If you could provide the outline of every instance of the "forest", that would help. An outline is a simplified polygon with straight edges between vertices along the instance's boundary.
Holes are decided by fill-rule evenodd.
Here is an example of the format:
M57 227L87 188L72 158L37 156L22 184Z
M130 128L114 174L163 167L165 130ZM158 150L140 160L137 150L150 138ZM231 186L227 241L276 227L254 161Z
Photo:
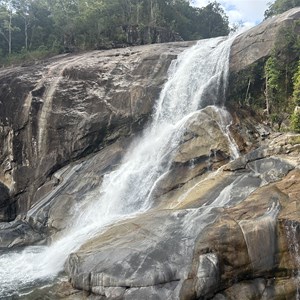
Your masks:
M227 35L231 30L228 18L220 3L213 1L206 6L201 8L193 6L193 0L0 0L0 67L29 60L34 60L61 53L100 49L105 49L152 43L182 40L195 40L223 35ZM265 13L265 19L300 5L300 0L277 0L271 3Z
M218 2L211 2L206 7L200 8L192 6L192 1L186 0L48 0L0 0L0 64L10 63L18 59L25 60L31 56L37 58L47 55L69 52L99 49L103 49L176 40L191 40L214 37L229 34L229 21L221 6Z

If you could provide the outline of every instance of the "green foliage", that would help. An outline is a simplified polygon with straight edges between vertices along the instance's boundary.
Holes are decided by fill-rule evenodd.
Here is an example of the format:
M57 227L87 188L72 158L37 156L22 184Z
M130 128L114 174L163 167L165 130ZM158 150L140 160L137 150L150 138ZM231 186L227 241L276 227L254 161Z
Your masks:
M275 56L274 53L272 56L267 59L265 66L265 75L267 83L272 93L273 94L274 94L279 91L280 87L281 70L280 70L278 61Z
M280 127L282 122L290 116L295 106L292 100L292 96L294 88L292 79L296 70L296 63L299 58L299 38L294 27L298 24L295 24L291 27L284 27L278 32L275 46L271 55L266 62L264 70L265 76L265 101L270 120L273 124L277 124L280 129Z
M216 1L201 9L191 6L189 0L51 0L0 0L0 45L2 61L4 56L8 58L13 53L15 57L21 57L24 49L32 54L42 46L46 48L48 52L63 52L114 47L120 45L130 45L133 41L132 35L139 36L139 41L134 43L151 43L157 40L149 35L157 30L171 31L176 32L186 40L205 38L221 35L227 35L229 32L228 19L221 7Z
M300 46L299 35L297 35L299 23L295 22L296 23L280 29L277 35L275 45L270 56L266 59L263 59L237 74L231 74L229 92L229 98L232 105L247 106L252 108L261 113L261 115L266 121L275 126L280 130L282 125L289 126L288 121L292 120L295 131L298 116L293 114L295 107L300 104L300 61Z
M291 116L291 126L290 126L292 130L298 133L300 133L300 107L299 109L300 103L300 58L298 61L298 66L293 78L293 92L292 96L293 104L295 108L294 111Z
M294 132L299 133L300 133L300 111L294 111L292 115L291 116L291 128Z
M273 55L268 58L266 62L264 70L265 74L265 93L266 111L272 124L277 124L279 128L285 117L284 114L286 113L287 109L288 96L285 93L284 71L280 67L280 63L278 59L274 53Z
M300 136L298 135L293 135L295 136L290 136L288 140L288 144L289 143L292 145L296 145L300 144Z
M294 75L293 80L293 101L296 106L300 106L300 59L298 62L298 66L297 70Z
M237 103L241 106L250 106L256 110L263 109L265 101L264 100L263 88L264 82L264 61L260 61L253 64L248 68L243 70L237 74L231 74L229 79L230 85L228 98L232 104Z
M286 11L292 8L300 6L300 0L275 0L275 2L270 4L268 8L264 14L266 19L267 18L272 17L272 16L277 15Z
M199 10L199 21L198 19L199 25L199 31L202 32L202 36L205 38L220 36L229 34L229 23L228 18L225 14L225 13L220 4L215 1L210 3L205 7Z

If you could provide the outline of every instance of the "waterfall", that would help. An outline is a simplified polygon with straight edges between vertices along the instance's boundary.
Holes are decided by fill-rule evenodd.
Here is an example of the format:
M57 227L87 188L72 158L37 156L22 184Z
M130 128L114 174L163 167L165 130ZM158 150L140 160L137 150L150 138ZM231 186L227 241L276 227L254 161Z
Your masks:
M27 247L21 252L6 253L0 257L0 294L10 294L32 284L36 281L53 278L63 269L63 265L69 254L79 248L87 239L103 230L105 226L148 210L153 205L151 196L158 182L169 169L174 152L180 142L185 129L185 122L192 116L194 112L208 105L217 105L221 106L224 104L228 73L229 57L232 40L221 38L200 41L194 46L182 53L170 66L168 80L161 93L154 110L152 123L145 129L141 137L134 141L124 158L120 167L105 176L101 185L97 191L88 196L83 206L74 208L74 217L68 229L63 233L61 238L48 247L40 246ZM223 123L222 127L225 131L228 124Z

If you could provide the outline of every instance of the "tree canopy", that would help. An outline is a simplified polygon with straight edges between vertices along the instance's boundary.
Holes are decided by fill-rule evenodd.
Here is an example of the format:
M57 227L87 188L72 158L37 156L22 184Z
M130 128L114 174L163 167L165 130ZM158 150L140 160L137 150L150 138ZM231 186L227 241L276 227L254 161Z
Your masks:
M300 6L300 0L275 0L274 3L271 3L268 8L265 12L264 14L265 18L268 18L282 13L292 8Z
M193 7L189 0L0 0L0 57L8 56L15 53L23 54L29 51L52 51L56 53L77 50L97 49L115 47L119 45L140 44L158 42L149 32L163 31L176 33L185 40L189 40L213 37L230 33L228 19L219 3L213 2L202 8ZM131 38L134 34L141 38Z

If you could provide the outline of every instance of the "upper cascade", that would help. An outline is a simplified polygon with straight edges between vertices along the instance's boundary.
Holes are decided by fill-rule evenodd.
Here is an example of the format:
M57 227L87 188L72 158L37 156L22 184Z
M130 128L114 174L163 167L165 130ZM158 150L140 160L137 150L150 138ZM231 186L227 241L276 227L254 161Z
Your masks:
M228 38L220 37L212 39L200 40L195 46L179 55L178 59L172 62L169 71L169 78L164 88L161 93L158 101L156 107L153 125L158 126L163 123L175 124L189 114L208 105L223 105L225 101L225 97L228 80L230 46L235 38Z

